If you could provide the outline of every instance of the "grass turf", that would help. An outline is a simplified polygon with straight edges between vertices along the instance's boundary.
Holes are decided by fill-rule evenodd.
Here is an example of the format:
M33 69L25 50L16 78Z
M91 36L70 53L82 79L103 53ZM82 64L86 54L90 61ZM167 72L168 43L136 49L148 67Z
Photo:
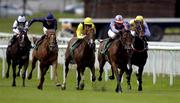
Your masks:
M26 87L22 87L22 80L19 76L17 79L17 86L15 87L11 87L12 81L12 69L10 73L10 78L6 79L6 78L2 79L0 73L0 103L55 103L117 103L115 102L122 103L161 103L159 102L166 103L179 103L180 101L180 76L176 76L174 79L174 84L173 86L169 86L169 77L167 76L163 77L160 75L157 79L157 84L153 85L152 82L152 75L143 74L143 89L142 93L137 91L137 86L135 74L132 75L132 90L127 90L126 87L126 81L124 76L124 81L122 84L123 92L124 93L120 94L115 93L115 91L116 81L110 81L110 80L106 82L104 81L100 82L98 81L94 84L93 85L91 81L90 83L89 74L89 70L88 68L85 72L86 77L85 78L85 86L84 90L80 91L76 90L76 85L75 72L74 68L69 71L67 82L67 89L63 91L59 88L61 87L56 87L53 80L50 80L49 73L50 75L49 70L46 75L44 84L44 88L42 91L37 89L37 86L39 82L39 80L37 80L36 69L33 73L33 79L31 80L26 80ZM62 82L62 68L58 68L60 69L60 74L61 74L59 78L60 78ZM96 76L98 76L98 71L96 71ZM1 67L0 70L1 72Z

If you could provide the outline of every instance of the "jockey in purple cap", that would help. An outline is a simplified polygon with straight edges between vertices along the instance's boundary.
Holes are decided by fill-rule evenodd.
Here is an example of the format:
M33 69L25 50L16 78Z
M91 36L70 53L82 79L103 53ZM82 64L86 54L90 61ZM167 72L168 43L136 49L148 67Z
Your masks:
M33 19L29 21L29 27L35 22L42 22L43 24L43 29L44 35L42 36L41 37L36 43L36 47L38 47L41 42L45 37L46 35L46 31L50 29L56 31L57 29L57 21L54 17L52 13L47 13L49 14L45 17L41 18L33 18Z

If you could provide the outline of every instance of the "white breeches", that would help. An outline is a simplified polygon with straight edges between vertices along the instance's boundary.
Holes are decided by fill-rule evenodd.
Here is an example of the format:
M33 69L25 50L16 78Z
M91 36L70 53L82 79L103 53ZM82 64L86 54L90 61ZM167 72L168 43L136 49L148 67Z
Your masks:
M115 38L117 34L112 31L113 30L109 29L108 34L109 37L113 39Z

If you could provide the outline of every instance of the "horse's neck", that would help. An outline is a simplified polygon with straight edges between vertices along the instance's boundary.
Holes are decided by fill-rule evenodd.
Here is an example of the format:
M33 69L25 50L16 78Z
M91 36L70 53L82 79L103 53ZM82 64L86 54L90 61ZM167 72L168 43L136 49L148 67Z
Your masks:
M144 42L141 38L137 37L135 37L134 44L135 48L138 49L136 48L144 49Z

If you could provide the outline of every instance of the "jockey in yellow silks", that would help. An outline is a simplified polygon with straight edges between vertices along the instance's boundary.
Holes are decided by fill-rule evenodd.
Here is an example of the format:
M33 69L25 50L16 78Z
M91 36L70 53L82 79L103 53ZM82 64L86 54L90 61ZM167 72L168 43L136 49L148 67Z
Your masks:
M150 37L151 35L149 28L143 17L143 16L138 15L138 16L135 17L137 18L130 20L130 24L129 22L130 26L130 29L131 33L133 36L140 35L146 43L146 47L147 45L147 37ZM140 30L141 28L143 30L143 34L137 34Z
M91 28L95 29L93 30L96 31L95 25L94 24L92 20L92 18L88 17L87 16L84 20L84 23L80 23L77 28L76 32L77 38L81 39L85 37L84 32L84 30Z
M149 30L148 26L143 17L143 16L138 15L138 16L135 17L137 18L130 20L130 26L131 34L134 35L135 35L136 31L137 29L138 31L138 26L140 25L144 28L142 28L144 32L144 35L141 36L144 36L149 37L151 34Z

